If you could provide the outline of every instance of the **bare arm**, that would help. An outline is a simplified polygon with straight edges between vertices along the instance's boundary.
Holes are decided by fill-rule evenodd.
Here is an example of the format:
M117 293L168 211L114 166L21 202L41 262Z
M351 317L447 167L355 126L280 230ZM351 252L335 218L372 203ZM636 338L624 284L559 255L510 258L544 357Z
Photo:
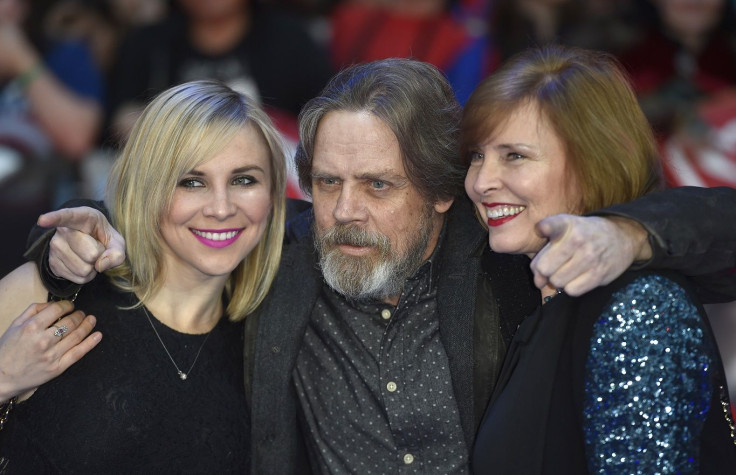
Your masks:
M43 67L40 55L28 41L21 29L14 24L0 21L0 78L24 78L25 86L25 93L35 118L51 139L56 149L68 157L80 158L86 155L94 145L98 134L102 118L102 109L100 104L93 100L81 97L61 83L52 73Z
M97 332L90 334L96 321L94 316L86 316L80 311L73 312L73 304L69 301L46 303L47 293L41 282L34 263L26 263L0 280L0 300L3 304L0 309L0 402L6 401L12 397L22 395L57 376L88 353L101 339L101 334Z

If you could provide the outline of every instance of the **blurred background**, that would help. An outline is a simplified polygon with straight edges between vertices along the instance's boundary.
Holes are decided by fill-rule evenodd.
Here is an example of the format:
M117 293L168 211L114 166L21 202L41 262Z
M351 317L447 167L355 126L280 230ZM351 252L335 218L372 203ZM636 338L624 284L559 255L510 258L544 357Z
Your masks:
M658 136L670 185L736 186L736 0L0 0L0 220L5 230L0 234L0 277L22 263L27 233L39 214L75 197L103 198L106 176L116 153L146 101L165 88L192 79L217 78L259 101L271 115L292 153L297 136L296 117L303 103L315 96L333 73L346 65L388 57L411 57L435 64L446 74L462 104L480 81L506 59L526 47L553 42L607 51L617 56L628 71L642 105ZM729 375L732 398L736 399L736 305L728 304L708 308ZM294 178L289 185L289 196L301 197Z

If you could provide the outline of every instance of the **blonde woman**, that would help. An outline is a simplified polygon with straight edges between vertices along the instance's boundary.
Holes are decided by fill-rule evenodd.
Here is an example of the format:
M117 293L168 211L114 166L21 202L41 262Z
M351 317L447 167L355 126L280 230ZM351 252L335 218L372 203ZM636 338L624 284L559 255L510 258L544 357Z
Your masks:
M242 321L264 299L278 268L284 232L285 164L277 133L262 110L228 87L213 81L198 81L171 88L154 99L144 111L111 174L107 204L127 246L126 262L85 286L76 297L75 306L97 316L97 328L105 336L94 349L57 378L19 395L3 432L2 465L9 473L82 472L88 473L195 472L221 473L249 471L249 426L243 387ZM47 295L34 264L26 264L0 281L2 331L33 302L45 302ZM63 344L68 328L63 321L37 329L49 347Z

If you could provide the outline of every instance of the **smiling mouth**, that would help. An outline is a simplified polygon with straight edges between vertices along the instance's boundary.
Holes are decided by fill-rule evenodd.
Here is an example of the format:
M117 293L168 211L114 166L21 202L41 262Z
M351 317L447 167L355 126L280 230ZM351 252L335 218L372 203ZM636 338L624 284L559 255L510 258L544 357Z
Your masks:
M205 232L194 229L190 230L196 235L203 238L214 241L223 241L231 239L239 234L243 230L232 230L224 232L213 232L207 231Z
M229 246L237 240L238 236L242 233L243 229L226 230L221 232L213 231L206 231L190 228L191 231L198 240L209 247L217 248L221 248Z
M486 217L489 219L500 219L520 214L526 208L523 206L498 206L500 207L488 208L486 210Z

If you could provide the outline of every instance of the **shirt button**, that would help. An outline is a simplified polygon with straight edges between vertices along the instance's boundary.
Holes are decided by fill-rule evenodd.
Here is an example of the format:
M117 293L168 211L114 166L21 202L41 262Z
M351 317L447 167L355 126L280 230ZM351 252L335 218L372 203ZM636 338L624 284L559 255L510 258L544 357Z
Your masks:
M397 388L397 386L395 382L391 381L392 382L388 382L386 387L389 392L395 392Z
M414 460L414 456L411 454L405 454L403 458L404 463L407 465L412 464Z
M383 309L381 312L381 317L385 320L389 320L391 317L391 311L388 309Z

